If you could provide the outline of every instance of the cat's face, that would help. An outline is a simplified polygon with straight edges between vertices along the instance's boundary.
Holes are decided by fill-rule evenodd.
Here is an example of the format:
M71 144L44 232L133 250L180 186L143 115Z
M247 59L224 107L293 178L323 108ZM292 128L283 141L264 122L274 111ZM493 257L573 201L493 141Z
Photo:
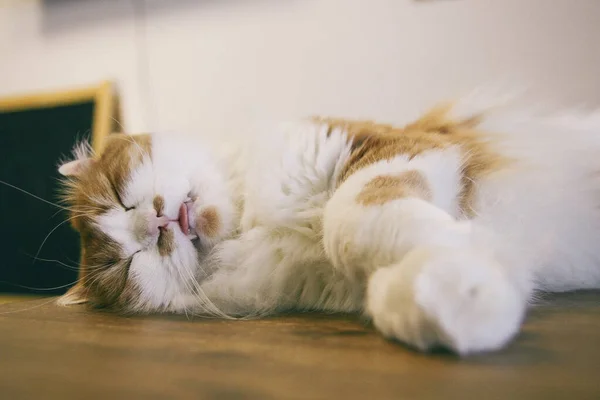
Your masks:
M234 228L235 209L226 179L214 157L194 141L179 137L148 135L110 135L100 157L92 157L80 150L76 160L63 164L59 170L66 178L65 199L70 210L73 225L80 233L82 250L79 283L63 297L63 304L84 302L125 311L156 311L180 308L185 297L193 296L204 271L203 259L214 245L229 235Z

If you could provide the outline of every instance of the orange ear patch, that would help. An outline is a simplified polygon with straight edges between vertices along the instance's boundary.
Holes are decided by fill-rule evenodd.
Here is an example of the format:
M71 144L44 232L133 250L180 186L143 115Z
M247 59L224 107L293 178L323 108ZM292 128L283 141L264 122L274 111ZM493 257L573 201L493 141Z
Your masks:
M413 170L409 170L396 175L381 175L376 177L366 184L356 198L357 202L365 206L374 205L381 205L397 199L409 197L417 197L427 201L431 200L432 194L426 178L419 171Z

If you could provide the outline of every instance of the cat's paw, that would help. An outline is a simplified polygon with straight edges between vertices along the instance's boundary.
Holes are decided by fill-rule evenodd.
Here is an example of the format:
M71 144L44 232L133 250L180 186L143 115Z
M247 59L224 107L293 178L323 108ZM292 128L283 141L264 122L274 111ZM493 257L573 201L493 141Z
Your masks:
M462 355L470 353L496 350L502 347L518 332L525 310L525 301L515 286L510 283L497 263L489 257L470 250L439 248L420 248L412 251L399 263L376 271L369 281L367 297L367 309L376 327L384 336L401 341L424 351L436 347L444 347Z

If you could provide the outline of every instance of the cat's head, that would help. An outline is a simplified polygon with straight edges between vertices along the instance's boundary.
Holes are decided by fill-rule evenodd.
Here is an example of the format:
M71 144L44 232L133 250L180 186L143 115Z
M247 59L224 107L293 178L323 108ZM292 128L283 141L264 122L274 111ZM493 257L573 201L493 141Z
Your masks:
M64 177L64 201L70 212L70 219L81 238L81 256L79 282L60 299L61 304L85 303L125 311L157 311L179 308L184 296L193 296L204 270L203 260L212 247L231 233L234 227L235 209L225 174L220 168L217 159L204 147L185 137L153 135L131 135L115 134L108 137L101 155L94 155L86 144L78 145L75 150L75 159L62 164L58 170Z

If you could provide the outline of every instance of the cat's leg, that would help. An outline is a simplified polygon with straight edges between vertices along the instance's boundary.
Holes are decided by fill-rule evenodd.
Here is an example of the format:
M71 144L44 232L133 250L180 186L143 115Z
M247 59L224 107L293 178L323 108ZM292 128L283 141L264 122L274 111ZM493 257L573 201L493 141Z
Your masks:
M339 187L326 207L324 219L324 244L327 253L336 267L355 279L367 281L365 308L377 328L387 337L399 340L423 350L438 346L447 347L461 354L500 348L515 335L522 320L529 292L527 285L513 276L512 271L497 261L492 243L479 236L470 221L459 221L452 215L453 207L452 202L459 189L448 188L447 183L459 183L451 176L453 165L450 158L446 159L437 154L408 160L401 159L372 165L357 172Z
M495 259L477 249L427 246L413 249L399 262L379 269L369 277L366 299L366 310L373 320L374 325L387 337L407 343L421 350L427 350L440 345L461 354L500 349L517 333L523 318L527 299L526 294L508 277L503 268Z

